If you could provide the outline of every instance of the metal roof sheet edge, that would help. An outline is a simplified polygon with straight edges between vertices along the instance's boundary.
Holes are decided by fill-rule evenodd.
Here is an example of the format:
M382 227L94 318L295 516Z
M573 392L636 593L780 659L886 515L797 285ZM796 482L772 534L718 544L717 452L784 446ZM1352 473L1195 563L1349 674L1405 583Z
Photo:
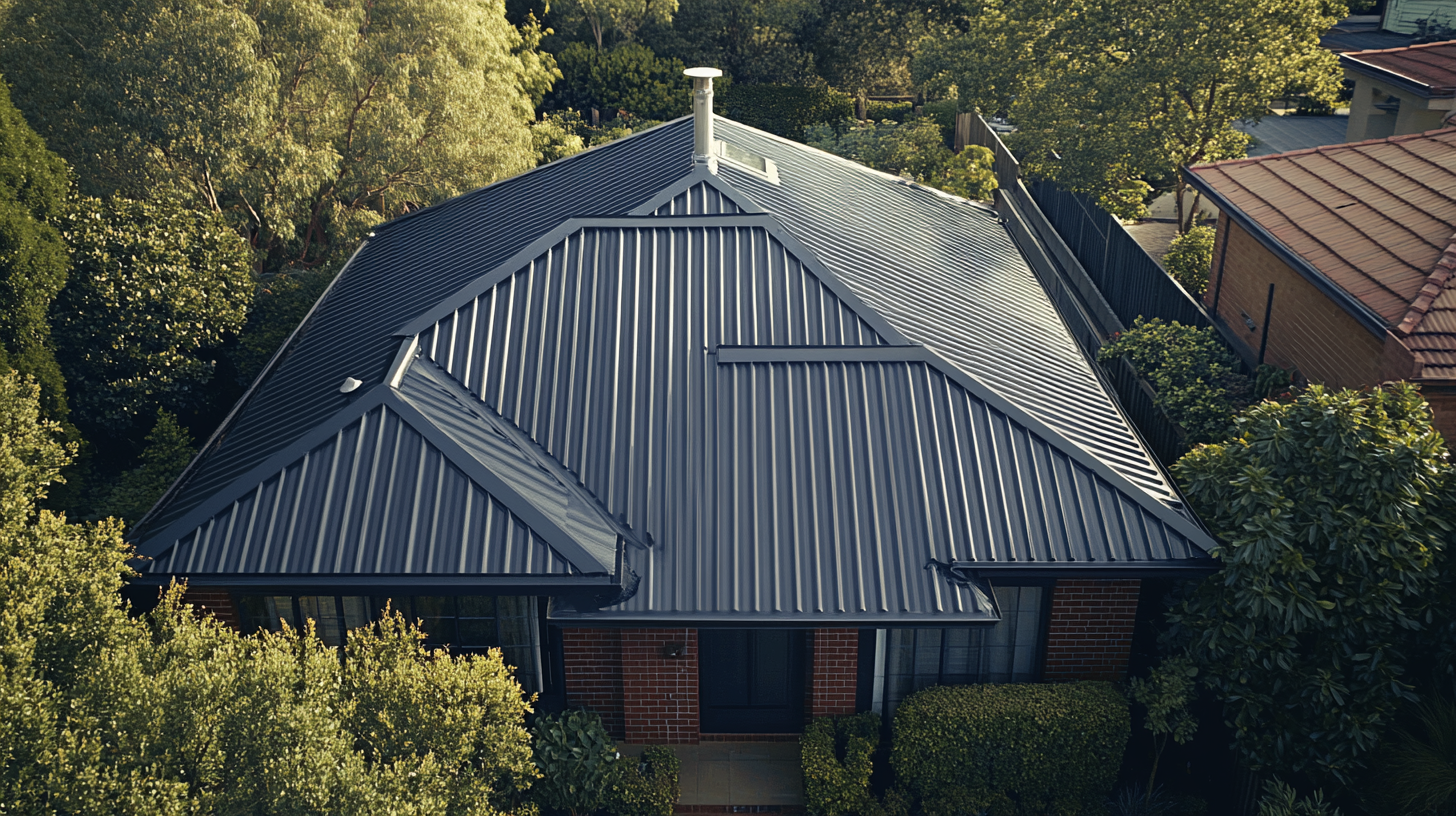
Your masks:
M686 191L699 184L709 185L728 198L741 209L750 214L762 214L766 212L762 207L734 187L720 176L703 165L695 165L693 171L677 183L667 186L660 192L629 212L630 216L653 216L655 211Z

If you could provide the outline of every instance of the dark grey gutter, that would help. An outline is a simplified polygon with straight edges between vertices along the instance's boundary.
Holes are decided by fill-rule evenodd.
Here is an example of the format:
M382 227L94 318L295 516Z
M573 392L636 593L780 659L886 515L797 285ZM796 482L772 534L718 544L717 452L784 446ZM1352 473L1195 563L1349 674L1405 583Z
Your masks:
M1231 201L1198 175L1192 167L1184 167L1182 173L1190 185L1214 202L1219 209L1284 262L1333 301L1340 305L1365 328L1378 338L1383 339L1389 327L1382 317L1332 281L1311 264L1246 214Z
M179 576L191 587L220 587L264 593L275 589L281 594L289 594L297 590L306 590L314 594L372 594L407 588L413 594L436 592L447 594L567 595L596 593L617 587L616 579L607 575L533 576L415 574L375 575L345 574L256 574L216 573ZM167 586L179 575L146 573L131 579L131 584L142 586Z
M1430 85L1418 82L1400 73L1356 59L1346 54L1340 54L1340 62L1342 67L1371 77L1426 99L1456 97L1456 89L1446 88L1436 88Z

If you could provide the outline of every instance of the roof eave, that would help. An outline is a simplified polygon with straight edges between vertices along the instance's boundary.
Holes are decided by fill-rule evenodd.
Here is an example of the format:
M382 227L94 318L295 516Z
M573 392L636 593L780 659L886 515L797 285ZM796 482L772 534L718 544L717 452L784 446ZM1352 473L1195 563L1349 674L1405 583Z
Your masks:
M1347 70L1381 81L1425 99L1456 97L1456 89L1435 87L1415 80L1398 72L1357 59L1347 54L1340 54L1341 66Z
M1187 166L1182 169L1185 180L1199 192L1207 197L1224 213L1285 263L1348 313L1377 338L1384 338L1389 326L1379 314L1338 286L1305 259L1291 249L1200 176L1195 167Z

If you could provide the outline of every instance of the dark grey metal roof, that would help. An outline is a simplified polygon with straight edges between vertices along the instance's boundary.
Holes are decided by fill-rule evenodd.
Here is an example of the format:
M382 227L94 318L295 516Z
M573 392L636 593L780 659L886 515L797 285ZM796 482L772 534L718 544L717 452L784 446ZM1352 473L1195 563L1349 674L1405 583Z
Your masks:
M635 597L584 617L606 621L961 622L996 619L987 589L930 566L973 563L978 571L1148 570L1202 568L1211 540L1190 517L1083 357L995 214L986 209L720 119L722 137L775 162L779 179L691 164L691 123L681 120L383 226L355 257L272 374L139 535L144 551L161 555L154 572L263 568L235 559L238 519L254 512L247 497L307 457L327 461L361 408L335 392L344 375L373 382L385 416L396 415L443 464L417 471L411 519L439 519L443 562L474 575L477 562L460 559L482 529L458 520L449 495L491 496L529 528L540 557L495 537L483 545L506 573L539 568L548 552L565 572L642 578ZM300 502L327 505L338 494L387 500L372 472L348 466L348 477L302 479ZM325 517L288 540L303 551L410 547L419 536L337 543ZM271 417L286 428L309 426L281 443L249 429ZM287 569L322 576L306 558ZM282 416L296 402L302 417Z

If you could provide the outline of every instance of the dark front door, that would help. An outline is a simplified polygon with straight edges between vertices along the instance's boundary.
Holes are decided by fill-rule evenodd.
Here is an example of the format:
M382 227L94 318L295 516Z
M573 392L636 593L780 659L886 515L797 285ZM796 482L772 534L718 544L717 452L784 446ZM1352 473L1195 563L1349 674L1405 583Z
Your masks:
M782 629L700 629L699 634L700 666L700 728L703 733L799 733L803 727L804 677L804 637L802 631Z

